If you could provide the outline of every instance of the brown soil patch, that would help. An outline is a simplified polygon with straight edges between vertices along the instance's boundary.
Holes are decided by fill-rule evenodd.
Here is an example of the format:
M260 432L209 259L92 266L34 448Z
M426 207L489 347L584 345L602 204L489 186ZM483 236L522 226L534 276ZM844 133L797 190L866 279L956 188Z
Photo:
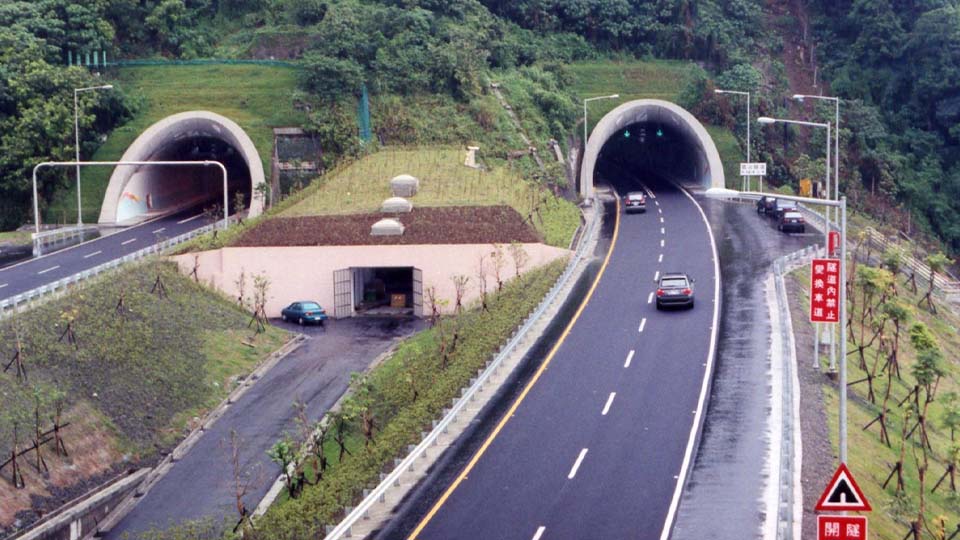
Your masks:
M89 489L101 483L105 476L110 476L121 457L115 446L115 438L93 408L83 402L65 412L64 421L71 423L63 431L63 437L69 456L57 457L51 444L44 445L42 453L50 472L42 474L34 467L36 456L34 452L18 458L26 486L24 489L14 489L5 468L0 484L0 533L8 532L19 518L21 527L28 525L67 501L84 493Z
M473 244L496 243L535 243L543 241L533 228L528 225L517 211L507 206L458 207L416 208L410 213L391 215L376 213L339 216L315 216L291 218L279 218L266 221L244 234L234 246L245 247L343 245ZM402 236L370 236L371 226L384 217L395 217L406 227Z

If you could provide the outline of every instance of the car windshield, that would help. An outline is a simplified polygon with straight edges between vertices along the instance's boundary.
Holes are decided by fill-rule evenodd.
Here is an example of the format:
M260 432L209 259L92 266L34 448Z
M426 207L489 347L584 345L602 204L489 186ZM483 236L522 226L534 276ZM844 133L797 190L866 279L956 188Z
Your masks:
M307 311L312 310L319 310L321 309L319 305L319 304L312 302L305 302L301 304L302 309Z
M661 288L682 288L687 287L687 280L682 277L673 277L671 278L665 278L661 280Z

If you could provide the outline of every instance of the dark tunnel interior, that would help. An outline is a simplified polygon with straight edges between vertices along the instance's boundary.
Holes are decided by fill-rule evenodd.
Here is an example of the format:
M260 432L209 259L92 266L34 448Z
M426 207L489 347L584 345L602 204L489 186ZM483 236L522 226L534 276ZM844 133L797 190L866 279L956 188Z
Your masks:
M231 213L236 211L235 204L237 193L243 194L243 208L249 207L251 196L251 184L250 171L241 153L229 143L217 138L206 136L191 136L177 140L160 149L151 159L156 160L186 161L207 160L219 161L227 167L229 209ZM207 167L199 166L196 171L191 171L190 181L199 184L199 192L209 195L205 198L196 199L197 206L223 205L222 174L219 167ZM170 174L178 174L172 170Z
M640 188L640 182L652 189L673 182L688 182L695 174L695 165L698 159L698 141L694 140L669 123L643 122L628 125L618 130L603 144L596 163L595 174L604 179L621 194Z

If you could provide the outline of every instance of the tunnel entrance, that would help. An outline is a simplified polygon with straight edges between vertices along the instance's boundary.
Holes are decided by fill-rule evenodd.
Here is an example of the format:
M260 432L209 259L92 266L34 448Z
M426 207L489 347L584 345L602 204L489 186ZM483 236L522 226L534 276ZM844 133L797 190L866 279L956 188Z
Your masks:
M603 117L596 125L588 140L581 167L580 192L585 199L593 193L595 172L599 172L619 186L622 180L630 179L648 183L673 182L706 188L724 187L725 179L721 160L712 139L699 121L683 108L667 101L643 99L624 103Z
M235 214L238 197L242 197L242 206L248 209L251 217L262 212L262 199L257 195L257 186L265 182L262 162L251 140L239 126L225 117L205 111L194 111L171 116L153 125L137 138L124 154L123 161L191 161L210 160L222 162L227 169L229 212ZM219 167L119 166L114 169L103 203L99 222L103 224L129 223L190 208L200 208L223 205L223 180Z

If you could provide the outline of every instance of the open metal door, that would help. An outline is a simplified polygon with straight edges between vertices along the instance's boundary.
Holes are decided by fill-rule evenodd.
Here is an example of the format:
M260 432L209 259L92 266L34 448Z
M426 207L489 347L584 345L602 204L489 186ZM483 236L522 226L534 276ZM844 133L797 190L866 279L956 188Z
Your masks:
M414 315L417 317L423 317L423 293L422 274L422 270L413 267L413 299Z
M334 299L335 303L334 310L334 317L339 319L354 316L354 311L352 277L353 271L348 268L334 271Z

